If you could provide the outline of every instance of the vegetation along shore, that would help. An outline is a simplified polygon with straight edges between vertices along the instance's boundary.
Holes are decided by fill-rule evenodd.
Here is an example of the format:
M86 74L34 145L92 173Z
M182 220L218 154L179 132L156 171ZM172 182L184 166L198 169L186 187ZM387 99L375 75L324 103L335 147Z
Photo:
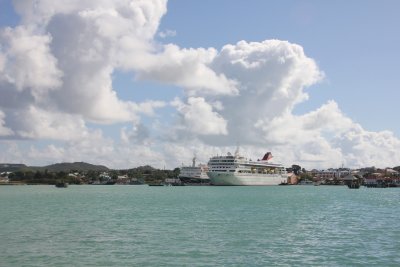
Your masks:
M59 163L42 167L28 166L24 164L16 164L0 163L0 185L21 185L25 184L36 185L45 184L50 185L54 185L60 182L71 184L112 185L116 184L123 185L137 185L141 184L156 185L186 185L178 179L180 169L176 168L172 170L161 169L157 169L147 165L129 169L110 169L105 166L99 165L95 165L83 162L76 162L74 163ZM287 185L292 185L345 185L349 179L358 181L359 183L368 187L400 187L400 166L389 168L381 169L373 167L369 167L353 170L344 168L321 170L307 170L297 165L293 165L287 169L288 175Z

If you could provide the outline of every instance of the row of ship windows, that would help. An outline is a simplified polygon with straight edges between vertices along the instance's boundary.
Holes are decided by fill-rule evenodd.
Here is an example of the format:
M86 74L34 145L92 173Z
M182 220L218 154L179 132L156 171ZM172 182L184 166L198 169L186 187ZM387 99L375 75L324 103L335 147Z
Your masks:
M284 173L283 171L278 169L274 170L264 170L260 169L258 170L252 170L254 171L248 170L240 170L237 172L242 173L262 173L269 174L280 173ZM228 167L221 167L217 168L213 168L209 170L211 171L227 171L223 169L231 169ZM229 170L230 172L234 172L236 170Z
M210 160L210 162L235 162L235 160Z
M227 171L231 172L235 172L235 170L210 170L210 172L227 172ZM242 173L259 173L259 174L263 172L259 172L243 171L241 170L237 172ZM266 174L275 174L275 172L270 172L272 173L263 173Z
M227 172L227 171L231 172L235 172L235 170L210 170L210 172Z
M232 167L232 165L226 164L229 166L219 166L221 165L212 166L211 168L215 169L220 168L226 168L228 169ZM280 169L276 168L277 169L269 169L270 172L271 171L276 171L274 172L280 171L284 171L284 169ZM254 170L263 171L267 171L268 169L262 168L258 168L256 169L252 169ZM243 171L244 173L244 170Z
M234 164L230 163L210 163L207 165L215 165L213 166L218 165L228 165L232 166Z

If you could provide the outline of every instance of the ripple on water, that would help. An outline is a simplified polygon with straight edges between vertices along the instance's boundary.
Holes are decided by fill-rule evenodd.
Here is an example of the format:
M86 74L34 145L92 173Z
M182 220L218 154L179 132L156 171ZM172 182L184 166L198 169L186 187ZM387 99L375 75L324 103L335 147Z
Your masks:
M314 187L299 186L287 187L156 187L134 186L71 186L64 191L48 186L25 186L21 187L0 187L0 252L0 266L224 266L344 266L363 265L395 266L400 265L398 254L400 250L400 230L398 226L400 210L398 203L400 189L371 189L349 190L345 187L326 186Z

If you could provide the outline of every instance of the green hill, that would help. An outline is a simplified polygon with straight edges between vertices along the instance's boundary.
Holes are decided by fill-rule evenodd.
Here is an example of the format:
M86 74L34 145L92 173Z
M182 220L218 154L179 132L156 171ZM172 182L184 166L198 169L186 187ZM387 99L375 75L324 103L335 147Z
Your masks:
M106 171L110 170L106 167L102 165L95 165L83 162L76 162L72 163L58 163L42 167L42 169L46 169L51 172L58 172L62 171L66 172L73 171Z
M106 167L101 165L95 165L83 162L75 162L73 163L58 163L46 166L41 167L35 166L28 166L24 164L16 164L0 163L0 172L4 172L31 171L35 172L36 171L45 171L46 169L50 172L59 172L61 171L65 172L76 171L106 171L110 170Z
M25 164L20 164L4 163L0 163L0 172L11 172L20 171L20 170L28 168Z

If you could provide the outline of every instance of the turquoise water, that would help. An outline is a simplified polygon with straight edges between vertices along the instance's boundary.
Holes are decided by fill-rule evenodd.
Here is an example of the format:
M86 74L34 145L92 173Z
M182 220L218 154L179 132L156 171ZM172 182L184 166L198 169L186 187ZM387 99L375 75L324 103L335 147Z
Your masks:
M48 186L0 186L0 266L373 266L400 266L400 188L350 190L343 186L318 186L214 187L173 187L115 186L71 186L65 189Z

